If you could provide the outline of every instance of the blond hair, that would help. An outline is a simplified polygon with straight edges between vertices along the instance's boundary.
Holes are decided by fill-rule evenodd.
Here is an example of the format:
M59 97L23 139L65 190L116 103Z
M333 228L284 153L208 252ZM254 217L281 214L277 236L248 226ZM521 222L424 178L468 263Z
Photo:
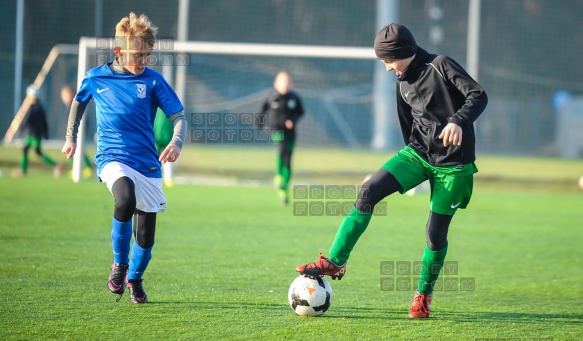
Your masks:
M138 38L145 43L148 48L153 48L156 41L156 36L158 28L154 26L146 15L142 14L138 17L135 13L131 12L128 16L121 19L116 26L116 43L120 46L125 46L126 42L130 37L134 38Z
M278 72L274 80L274 87L280 94L284 94L288 92L289 90L293 89L294 85L293 78L289 72L285 70L281 70L283 71Z
M275 79L277 79L281 77L284 77L288 79L292 79L292 78L291 74L288 71L284 70L280 70L276 75Z

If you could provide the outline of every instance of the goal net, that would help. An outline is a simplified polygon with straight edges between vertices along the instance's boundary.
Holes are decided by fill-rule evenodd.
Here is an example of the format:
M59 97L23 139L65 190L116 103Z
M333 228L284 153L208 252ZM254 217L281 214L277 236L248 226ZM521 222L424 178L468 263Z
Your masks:
M222 114L253 114L259 112L263 103L273 91L273 79L279 71L286 70L293 76L295 85L294 89L302 99L306 115L298 123L298 145L308 147L369 148L374 134L373 79L377 62L372 48L319 46L191 42L178 42L162 38L157 44L149 59L149 66L161 72L181 97L190 126L193 115L215 113ZM80 38L77 72L77 88L88 69L113 59L114 39ZM89 106L80 128L78 150L82 151L86 142L92 142L95 131L94 106ZM78 151L73 164L73 179L78 182L81 177L81 159ZM189 135L186 143L198 143Z

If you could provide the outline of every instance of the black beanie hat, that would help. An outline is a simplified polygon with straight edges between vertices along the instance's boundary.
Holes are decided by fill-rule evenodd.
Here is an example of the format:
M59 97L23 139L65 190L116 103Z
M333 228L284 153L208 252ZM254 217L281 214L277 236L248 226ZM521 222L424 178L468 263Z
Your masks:
M418 47L412 34L406 27L398 24L393 23L383 27L377 34L374 41L374 48L377 58L384 60L401 60L413 56L416 52Z

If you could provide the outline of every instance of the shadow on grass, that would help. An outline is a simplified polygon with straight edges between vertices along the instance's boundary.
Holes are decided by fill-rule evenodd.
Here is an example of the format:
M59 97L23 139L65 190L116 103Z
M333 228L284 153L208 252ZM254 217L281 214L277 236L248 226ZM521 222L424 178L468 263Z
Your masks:
M439 311L431 316L438 319L453 320L457 322L482 322L486 320L489 321L502 321L516 323L544 323L579 324L583 325L583 314L555 314L533 313L511 312L465 312Z
M214 311L229 310L243 310L247 311L250 309L260 310L281 311L293 313L288 304L247 302L219 302L209 301L197 302L175 301L150 301L147 305L186 305L191 306L196 309L206 309ZM330 310L323 316L327 318L346 319L382 319L407 318L407 311L400 309L389 309L379 306L378 308L372 307L361 307L343 308L331 306Z
M280 310L286 308L290 309L287 305L271 303L243 302L223 302L201 301L149 301L147 305L178 305L176 306L184 305L193 306L199 309L216 309L214 310L223 309L227 310L252 309L259 309Z
M457 322L465 322L469 323L476 322L483 323L484 321L522 323L545 323L550 324L557 323L566 324L583 325L583 314L556 314L534 313L510 312L472 312L450 311L439 310L432 312L431 320L449 320ZM397 308L391 309L381 305L378 307L355 307L345 308L332 306L330 310L322 317L336 319L377 319L384 320L388 319L401 320L409 320L407 308ZM224 310L248 311L250 309L276 311L292 311L287 304L273 303L243 302L190 301L151 301L147 305L184 305L191 306L195 309Z

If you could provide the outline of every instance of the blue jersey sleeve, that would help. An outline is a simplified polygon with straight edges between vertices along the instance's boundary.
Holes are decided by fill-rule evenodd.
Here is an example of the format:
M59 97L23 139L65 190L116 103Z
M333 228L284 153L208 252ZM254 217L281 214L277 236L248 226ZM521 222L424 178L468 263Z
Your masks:
M183 106L175 92L161 75L158 79L157 85L155 88L155 93L157 105L162 109L166 116L169 116L185 109Z
M80 103L85 104L89 103L89 102L92 98L91 81L90 72L87 72L85 77L83 80L80 88L76 95L75 100Z

